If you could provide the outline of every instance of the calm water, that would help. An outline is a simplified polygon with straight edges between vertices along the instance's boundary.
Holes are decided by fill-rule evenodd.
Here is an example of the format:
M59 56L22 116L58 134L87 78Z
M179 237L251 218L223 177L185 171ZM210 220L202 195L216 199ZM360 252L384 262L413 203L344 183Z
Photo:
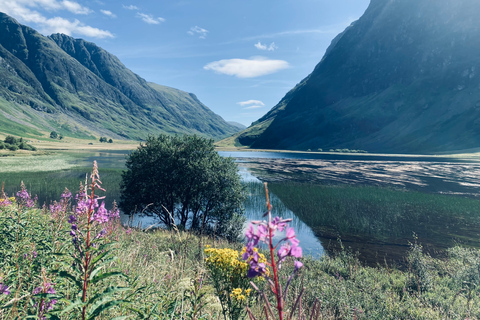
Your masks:
M274 215L291 218L305 252L314 255L321 255L325 250L329 252L338 248L337 236L341 237L345 243L365 256L365 260L381 262L388 254L397 258L404 254L413 231L420 230L417 225L425 225L424 240L432 251L444 249L456 241L480 248L480 244L471 239L480 238L480 219L476 213L467 213L470 203L459 205L463 211L457 214L449 212L447 218L420 207L429 201L419 202L418 197L423 198L422 194L443 196L448 195L452 198L434 198L430 202L461 201L466 198L475 199L480 195L480 163L476 161L452 158L428 157L393 157L364 155L259 152L220 152L221 156L236 157L241 177L247 186L249 196L245 205L248 220L260 220L265 210L265 196L262 182L269 182L279 194L271 193ZM65 184L70 190L76 190L79 181L83 180L93 161L97 159L109 202L119 197L119 183L127 152L98 151L89 153L70 153L76 156L74 162L78 169L56 172L39 173L29 177L22 177L21 173L0 175L0 181L5 181L9 194L15 193L20 180L24 180L27 187L33 194L38 194L41 201L47 202L58 197ZM362 215L363 210L368 210L370 215L390 214L404 217L392 219L397 225L383 225L382 233L375 233L366 218L363 228L344 228L350 217ZM348 200L342 197L342 192L318 203L310 203L306 213L304 202L312 201L313 197L302 199L301 195L309 192L309 185L318 185L326 187L325 191L337 190L340 186L362 191L349 196ZM405 205L392 201L376 202L367 198L377 198L380 190L389 190L389 195L403 199L405 192L413 192L404 202L414 201ZM133 224L151 225L157 223L153 218L135 217ZM429 219L411 218L409 211L424 213ZM337 225L332 216L336 216L341 211L347 213ZM384 236L389 227L396 237ZM299 185L292 189L283 188L293 183ZM327 210L319 210L328 202L331 207ZM293 192L297 194L299 200L293 199ZM380 211L372 213L372 206ZM393 229L401 229L403 233L397 232ZM391 209L392 203L397 207ZM465 234L464 240L460 235Z

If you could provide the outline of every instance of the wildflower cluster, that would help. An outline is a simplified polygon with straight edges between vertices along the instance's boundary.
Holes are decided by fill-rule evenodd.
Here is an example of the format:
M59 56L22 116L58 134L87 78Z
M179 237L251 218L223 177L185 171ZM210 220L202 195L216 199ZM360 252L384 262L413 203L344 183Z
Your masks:
M38 319L47 319L45 313L53 309L55 304L57 303L57 299L53 299L47 300L43 298L38 302L35 302L34 307L37 308L38 312ZM45 282L39 287L35 288L32 293L35 297L35 295L48 294L55 294L56 292L54 288L53 289L53 284L49 282ZM44 269L43 272L45 272Z
M22 180L21 185L21 190L16 193L17 201L17 202L21 207L22 205L28 208L32 208L35 204L37 197L36 197L32 199L30 194L27 190Z
M0 191L0 208L5 207L7 207L11 205L16 201L15 197L10 197L10 199L4 191L4 184L2 184L2 187Z
M235 300L240 302L242 301L246 301L246 298L250 296L251 290L250 288L248 289L243 290L242 288L236 288L230 293L230 297Z
M241 259L241 254L246 251L246 247L241 253L235 250L227 248L211 248L208 244L204 250L206 255L205 262L206 266L209 271L213 281L213 285L222 305L222 309L225 319L227 316L231 319L240 319L244 314L244 308L247 301L250 296L249 281L247 277L248 263ZM266 261L264 256L260 254L259 259Z
M108 270L106 263L114 260L109 247L110 239L107 238L108 230L112 230L112 225L118 223L119 213L118 209L106 210L104 202L98 203L104 198L96 195L97 190L106 191L102 188L96 161L95 160L89 184L80 184L80 190L75 197L76 205L68 217L68 222L71 226L70 233L75 250L70 253L73 261L71 273L64 272L59 275L69 280L76 279L74 283L78 287L80 300L75 302L81 309L82 319L90 319L94 315L115 305L112 301L115 293L129 288L110 288L104 292L95 292L96 288L89 286L112 276L125 276L119 272L103 272L99 270ZM60 202L52 209L57 211L59 207L65 207L73 195L66 189L62 196ZM102 303L94 302L102 295Z
M204 251L207 256L205 260L208 269L213 269L220 270L226 276L241 276L245 274L247 270L248 264L241 260L239 260L239 252L235 250L227 248L218 249L212 248L208 245Z

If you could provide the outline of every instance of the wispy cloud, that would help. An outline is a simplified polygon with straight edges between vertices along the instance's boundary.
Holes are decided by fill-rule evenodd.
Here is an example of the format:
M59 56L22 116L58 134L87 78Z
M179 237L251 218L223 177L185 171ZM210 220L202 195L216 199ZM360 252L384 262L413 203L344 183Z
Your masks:
M47 11L55 11L66 10L76 14L87 14L94 11L82 6L76 2L72 1L42 0L18 0L14 1L6 0L0 0L0 11L10 15L22 22L33 23L37 25L41 32L45 34L56 33L63 33L69 35L76 35L97 38L112 38L115 36L109 31L86 25L77 19L69 20L59 16L51 18L48 18L38 11L30 8L49 10Z
M274 51L278 48L273 41L270 45L264 44L263 45L260 41L253 45L257 48L257 49L265 51Z
M62 6L69 11L76 14L89 14L93 12L92 10L91 10L87 7L81 6L79 3L72 1L65 0L61 2Z
M199 35L197 36L201 39L205 39L207 35L208 31L206 29L196 26L191 28L190 29L187 33L190 35L194 36L195 35Z
M122 5L123 8L129 10L138 10L140 9L136 6L132 5Z
M137 12L136 16L141 19L148 24L159 24L166 21L165 20L165 19L161 17L153 17L153 15Z
M116 18L116 15L110 11L108 10L100 10L101 12L102 13L107 16L114 18Z
M240 102L236 103L239 104L239 105L245 107L243 106L254 105L265 106L265 105L262 101L258 100L249 100Z
M288 61L280 60L270 60L264 57L254 57L250 59L226 59L212 62L204 66L204 70L211 70L217 73L235 76L239 78L252 78L266 75L274 73L289 67Z

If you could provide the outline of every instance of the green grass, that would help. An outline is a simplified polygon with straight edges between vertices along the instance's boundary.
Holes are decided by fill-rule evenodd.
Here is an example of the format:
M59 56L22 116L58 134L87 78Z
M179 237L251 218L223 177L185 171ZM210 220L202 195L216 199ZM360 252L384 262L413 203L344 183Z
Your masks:
M45 154L45 155L17 157L0 157L0 178L3 173L20 172L40 172L62 170L73 168L75 166L71 161L75 159L73 156L64 154Z
M391 269L365 267L351 254L342 251L339 255L315 260L303 258L305 266L291 284L286 306L287 313L292 306L291 299L305 286L302 313L307 317L315 298L321 299L321 319L416 319L477 319L480 315L480 293L475 285L480 277L480 251L461 248L450 249L448 259L438 260L423 254L420 246L415 245L410 249L408 261L409 267L406 271ZM126 299L132 302L118 305L100 314L96 319L111 319L117 316L128 316L132 319L141 319L140 312L152 319L222 319L220 306L214 292L212 280L206 270L203 260L203 250L206 243L218 248L227 247L240 250L242 243L229 243L184 232L161 230L146 232L133 229L129 235L120 226L113 235L117 259L109 264L109 270L117 270L127 277L100 282L91 289L100 291L111 286L127 286L131 289L127 295L118 294L117 299ZM0 319L23 319L36 314L33 299L40 299L31 295L32 289L41 285L44 278L55 284L56 297L65 297L57 302L55 310L64 310L74 297L75 289L63 278L58 276L55 269L69 267L68 252L75 250L68 234L68 224L36 209L23 210L3 208L0 212L0 253L3 258L0 262L0 282L9 286L10 295L0 295ZM263 319L261 298L257 298L250 307L258 319ZM79 315L74 310L64 313L61 319L78 319ZM281 280L291 272L291 264L287 263L281 270ZM199 280L203 283L201 289L194 286ZM38 255L34 258L31 252L35 250ZM267 296L272 296L266 287Z

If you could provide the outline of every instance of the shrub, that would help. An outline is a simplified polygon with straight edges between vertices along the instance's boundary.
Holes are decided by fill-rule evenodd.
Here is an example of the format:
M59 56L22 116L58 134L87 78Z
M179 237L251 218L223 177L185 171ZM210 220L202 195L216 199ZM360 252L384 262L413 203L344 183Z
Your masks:
M126 214L134 214L142 211L146 214L158 217L166 226L171 226L175 223L174 218L178 218L178 224L185 228L215 231L216 234L233 239L238 235L242 225L238 220L239 215L243 214L242 206L244 198L240 178L237 172L237 167L231 158L222 158L214 149L213 141L196 136L173 136L161 135L157 137L150 137L128 156L126 163L127 170L122 173L121 196L120 206ZM233 221L237 226L229 227Z
M50 138L53 139L57 139L58 137L58 136L57 132L53 131L50 133Z
M16 145L14 144L7 144L6 147L8 149L11 151L16 151L20 148Z
M12 136L7 136L4 141L7 144L16 145L18 142L17 138L16 138Z

